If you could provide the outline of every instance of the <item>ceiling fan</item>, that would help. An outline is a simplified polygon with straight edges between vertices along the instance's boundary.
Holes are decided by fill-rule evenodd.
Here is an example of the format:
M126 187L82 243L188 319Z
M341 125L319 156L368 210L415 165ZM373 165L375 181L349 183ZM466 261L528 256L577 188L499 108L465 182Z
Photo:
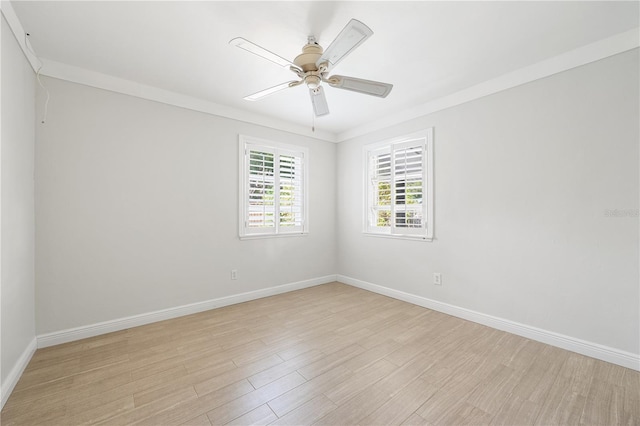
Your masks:
M241 37L232 39L229 43L281 66L289 69L298 76L298 80L283 83L245 97L246 100L254 101L282 90L304 84L308 87L315 115L319 117L329 114L329 109L322 85L323 82L333 87L384 98L389 94L393 86L392 84L338 75L329 75L329 71L374 33L364 23L352 18L326 50L319 45L314 36L309 36L307 43L302 49L302 53L292 61L283 58Z

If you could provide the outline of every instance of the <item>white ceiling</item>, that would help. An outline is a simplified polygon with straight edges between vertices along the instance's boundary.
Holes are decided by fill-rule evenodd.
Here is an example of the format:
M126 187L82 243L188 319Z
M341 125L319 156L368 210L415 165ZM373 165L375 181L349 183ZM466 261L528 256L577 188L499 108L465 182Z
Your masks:
M297 55L309 35L314 35L325 48L351 18L362 20L375 34L335 68L336 73L395 84L386 100L329 87L325 88L331 115L316 119L316 127L326 132L337 134L416 107L532 64L638 27L639 2L406 2L318 1L314 2L128 1L12 1L13 8L38 56L46 60L58 62L159 88L233 108L303 126L311 126L312 110L306 87L301 86L280 92L256 102L244 101L243 96L296 78L290 71L227 44L230 39L241 36L291 60Z

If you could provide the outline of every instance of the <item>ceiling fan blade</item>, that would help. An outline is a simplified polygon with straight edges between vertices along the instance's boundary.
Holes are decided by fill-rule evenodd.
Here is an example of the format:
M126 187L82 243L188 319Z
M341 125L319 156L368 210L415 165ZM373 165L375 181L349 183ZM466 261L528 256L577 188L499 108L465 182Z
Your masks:
M310 96L314 110L315 116L320 117L329 114L329 110L327 102L322 86L320 86L315 89L309 89Z
M258 92L244 97L245 100L254 101L290 87L298 86L302 82L295 81L287 82L278 85Z
M297 68L292 62L288 60L283 58L278 55L263 48L241 37L237 37L229 41L229 44L233 45L254 54L270 61L276 64L286 68L293 66Z
M337 75L335 75L328 78L327 81L330 86L365 94L385 98L391 91L394 85L386 83Z
M373 34L373 31L363 23L355 19L351 19L349 22L316 62L317 67L323 63L329 63L332 67L336 65L352 51L365 41L369 37Z

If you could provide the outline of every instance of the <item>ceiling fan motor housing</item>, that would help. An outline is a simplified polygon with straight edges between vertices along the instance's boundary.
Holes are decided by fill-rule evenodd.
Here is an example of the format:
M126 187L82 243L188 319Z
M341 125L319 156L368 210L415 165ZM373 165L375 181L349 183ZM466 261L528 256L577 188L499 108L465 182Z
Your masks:
M302 49L302 53L295 58L293 62L297 66L301 68L304 72L315 71L318 69L316 65L317 60L321 57L323 52L323 48L319 44L315 43L307 43Z

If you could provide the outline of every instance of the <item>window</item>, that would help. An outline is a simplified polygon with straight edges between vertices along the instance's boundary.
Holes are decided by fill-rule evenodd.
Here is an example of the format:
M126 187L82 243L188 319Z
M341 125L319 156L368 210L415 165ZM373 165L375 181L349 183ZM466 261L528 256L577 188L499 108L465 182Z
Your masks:
M365 146L365 220L364 233L405 238L416 238L431 241L433 236L433 128L377 144Z
M281 144L240 135L240 223L239 230L240 238L244 238L289 235L301 235L308 232L307 207L307 160L308 154L306 148Z

